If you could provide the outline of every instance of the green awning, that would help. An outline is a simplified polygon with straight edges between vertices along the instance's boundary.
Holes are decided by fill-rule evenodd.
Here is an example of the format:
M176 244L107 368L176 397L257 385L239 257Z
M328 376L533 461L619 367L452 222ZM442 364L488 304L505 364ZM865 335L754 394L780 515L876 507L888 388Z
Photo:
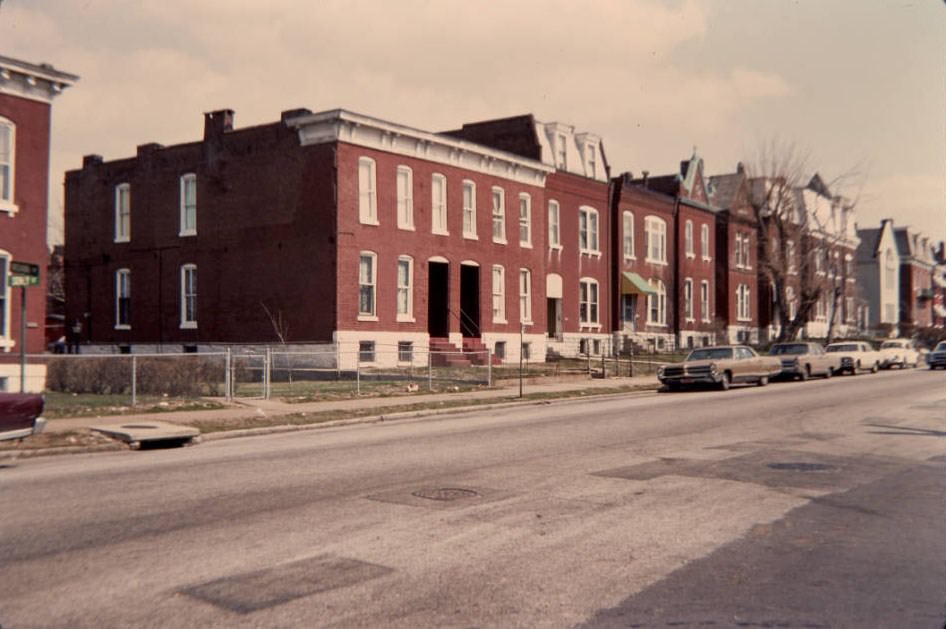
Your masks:
M642 294L646 295L655 294L656 290L649 285L641 276L633 272L623 272L622 276L621 294Z

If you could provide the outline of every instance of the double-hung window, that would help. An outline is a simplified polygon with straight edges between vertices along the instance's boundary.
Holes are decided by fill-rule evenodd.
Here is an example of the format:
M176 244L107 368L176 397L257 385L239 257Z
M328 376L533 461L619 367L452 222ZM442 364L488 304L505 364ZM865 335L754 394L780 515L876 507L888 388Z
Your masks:
M693 295L693 280L690 278L686 278L684 282L684 309L685 319L689 321L694 320Z
M11 213L15 212L14 199L14 173L15 151L15 125L7 119L0 118L0 211L6 211Z
M197 267L193 264L186 264L181 267L181 328L197 328Z
M693 222L690 220L686 220L685 225L685 253L687 258L691 258L695 257L694 243Z
M520 319L520 323L532 323L532 290L531 271L528 269L520 269L519 278Z
M189 173L180 177L180 227L179 236L185 236L196 235L197 231L196 217L197 209L197 180L195 174Z
M710 297L709 282L703 279L700 286L700 302L701 320L704 322L710 322Z
M710 254L710 233L708 225L705 224L701 226L701 256L704 261L709 261L711 257Z
M375 253L371 252L361 252L359 264L359 309L358 313L360 319L372 319L376 317L376 291L377 257Z
M359 221L364 224L378 225L376 181L376 167L374 159L363 157L358 160L359 202Z
M492 305L493 321L497 323L506 323L505 304L505 286L504 267L495 264L492 268Z
M115 329L129 329L131 325L130 311L131 301L131 274L129 269L120 269L116 271L115 278Z
M649 284L655 291L648 295L648 324L661 326L666 325L666 298L667 296L665 284L660 280L650 279Z
M492 223L493 241L499 243L506 244L505 212L504 189L497 187L493 187L491 196L492 202Z
M561 248L560 206L558 201L554 200L549 200L548 207L548 230L549 246L556 249Z
M448 229L447 214L447 181L444 175L436 173L432 175L431 186L431 217L432 223L431 228L433 233L445 235L449 233Z
M645 220L645 235L647 242L647 248L646 261L653 263L666 264L667 260L666 253L666 223L664 220L654 216L648 216Z
M129 183L122 183L115 187L115 219L114 242L130 242L130 220L131 188Z
M594 326L599 324L599 286L596 280L588 278L582 278L579 283L579 324L585 326Z
M396 178L397 194L397 225L399 229L414 230L413 207L413 184L412 171L409 167L403 166L398 166Z
M579 207L579 252L589 254L596 254L600 253L598 231L598 212L593 208L586 206Z
M740 284L737 289L737 319L741 321L746 321L751 319L750 297L750 289L748 285Z
M9 254L4 251L0 250L0 349L8 345L10 337L9 324L10 319L9 312L10 299L9 297L10 287L8 286L9 280L9 269L11 258Z
M623 257L626 259L635 259L634 220L634 215L626 210L623 214Z
M413 280L413 259L408 256L402 256L398 258L397 277L397 321L413 321L413 296L412 292Z
M476 224L477 220L476 211L476 187L474 182L467 180L463 180L463 237L477 239L477 231Z
M522 192L519 196L519 241L521 246L526 247L531 247L531 195Z

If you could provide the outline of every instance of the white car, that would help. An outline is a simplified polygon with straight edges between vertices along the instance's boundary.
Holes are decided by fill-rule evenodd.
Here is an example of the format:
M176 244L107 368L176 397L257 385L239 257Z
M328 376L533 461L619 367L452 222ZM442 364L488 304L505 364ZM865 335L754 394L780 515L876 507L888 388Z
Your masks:
M880 347L881 359L880 367L889 369L896 365L899 368L912 367L916 367L921 359L918 350L914 347L913 342L907 339L891 339L883 342Z
M875 373L880 369L881 355L868 343L861 341L845 341L830 344L826 348L826 352L840 354L840 365L839 372L855 375L860 371L866 370Z

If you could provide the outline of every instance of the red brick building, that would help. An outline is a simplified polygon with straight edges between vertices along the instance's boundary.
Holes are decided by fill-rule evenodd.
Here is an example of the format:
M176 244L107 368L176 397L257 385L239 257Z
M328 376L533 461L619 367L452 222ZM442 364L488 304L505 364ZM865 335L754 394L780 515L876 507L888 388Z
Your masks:
M899 254L899 315L900 335L909 337L917 328L933 326L936 285L933 280L936 267L936 248L929 238L908 227L894 228L896 247Z
M207 113L202 141L168 147L153 144L139 145L137 157L106 162L97 156L86 156L82 169L67 173L66 218L67 318L85 320L82 343L97 348L177 345L192 349L213 344L275 342L274 318L282 322L290 342L335 342L344 355L359 353L365 362L382 362L382 347L397 348L398 362L424 359L427 346L488 347L509 360L518 360L520 333L531 356L544 359L547 335L547 180L555 169L542 162L447 135L430 133L342 110L314 114L306 110L285 111L280 122L236 130L231 110Z
M21 340L22 313L22 293L27 293L26 353L39 353L45 349L44 329L46 305L46 269L48 264L47 221L51 103L56 96L76 81L78 77L57 70L47 64L36 65L15 59L0 56L0 391L19 389L19 368L15 357L23 348ZM11 264L15 261L36 265L41 269L39 284L24 290L10 287ZM42 380L30 378L34 383Z
M453 136L536 160L553 169L545 181L545 204L536 208L547 228L536 234L535 245L545 259L544 290L546 297L546 328L548 348L563 355L610 353L612 322L611 289L612 283L609 249L613 227L609 211L609 168L601 139L595 134L580 132L568 124L539 122L531 115L464 124L462 129L446 132Z
M716 227L717 244L716 251L716 313L718 320L725 322L725 336L730 342L759 343L759 307L758 220L752 204L750 185L744 167L740 162L735 173L710 177L713 205L718 208Z

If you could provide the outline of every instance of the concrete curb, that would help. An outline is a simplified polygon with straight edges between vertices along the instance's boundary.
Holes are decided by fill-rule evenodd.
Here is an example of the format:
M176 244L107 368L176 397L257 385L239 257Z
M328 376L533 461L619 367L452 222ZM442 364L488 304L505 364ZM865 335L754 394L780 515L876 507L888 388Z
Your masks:
M595 393L593 389L582 394L542 399L514 400L506 400L493 403L470 404L451 407L406 411L384 414L377 414L305 424L286 424L255 428L246 428L203 433L193 440L193 445L210 441L296 432L356 425L419 419L435 415L452 415L479 410L492 410L512 407L549 405L555 403L564 404L574 402L581 402L590 398L603 399L633 396L655 392L661 389L660 385L642 385L633 390L617 393ZM28 458L64 454L76 454L131 450L126 444L117 441L112 444L99 444L91 446L68 446L26 450L14 450L0 451L0 461L14 461L20 458ZM297 414L291 412L285 412L271 417Z

